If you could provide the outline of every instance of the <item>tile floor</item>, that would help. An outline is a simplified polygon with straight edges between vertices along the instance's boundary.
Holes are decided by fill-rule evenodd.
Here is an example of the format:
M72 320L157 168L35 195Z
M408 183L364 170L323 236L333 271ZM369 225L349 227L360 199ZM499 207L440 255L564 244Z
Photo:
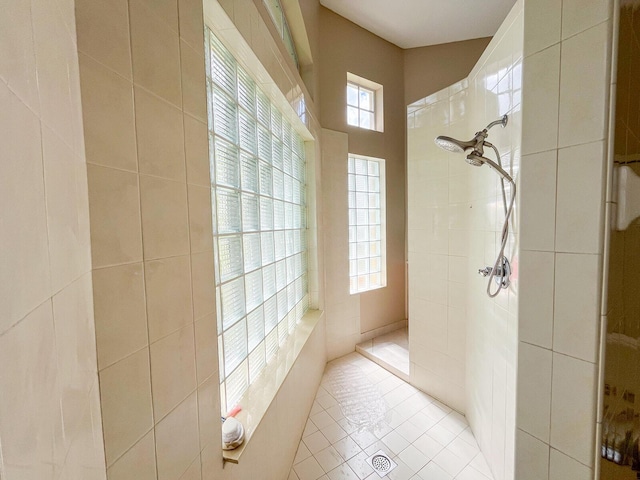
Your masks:
M489 468L464 417L431 397L408 384L358 353L353 353L328 363L311 411L288 480L375 480L380 478L364 460L381 449L399 465L385 477L392 480L493 480Z
M410 368L408 338L408 329L405 327L374 338L357 345L356 350L364 356L383 366L390 368L392 372L404 379L408 379Z

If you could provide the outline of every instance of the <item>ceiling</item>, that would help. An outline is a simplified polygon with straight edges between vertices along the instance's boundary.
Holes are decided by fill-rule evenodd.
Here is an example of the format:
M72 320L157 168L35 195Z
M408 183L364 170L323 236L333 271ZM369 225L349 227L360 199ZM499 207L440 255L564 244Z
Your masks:
M485 37L493 36L515 2L515 0L345 0L319 0L322 5L373 33L402 48L411 48Z

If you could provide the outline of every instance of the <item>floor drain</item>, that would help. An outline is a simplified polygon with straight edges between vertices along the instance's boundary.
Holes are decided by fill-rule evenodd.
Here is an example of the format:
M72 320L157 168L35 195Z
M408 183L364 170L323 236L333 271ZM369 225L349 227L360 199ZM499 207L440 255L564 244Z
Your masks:
M394 469L397 465L392 459L381 450L380 450L370 457L365 460L381 478L385 476Z

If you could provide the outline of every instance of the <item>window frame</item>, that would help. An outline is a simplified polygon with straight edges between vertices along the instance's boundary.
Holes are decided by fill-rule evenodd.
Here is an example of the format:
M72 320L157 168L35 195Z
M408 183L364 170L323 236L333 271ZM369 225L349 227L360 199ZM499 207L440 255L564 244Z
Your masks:
M347 126L373 131L384 132L384 106L383 85L377 83L349 72L347 72L347 78L345 90L345 106L346 122ZM372 105L372 109L362 108L360 105L360 90L371 92L373 98ZM361 117L361 112L371 113L373 118L371 127L362 126ZM358 104L357 106L349 102L349 88L358 88ZM351 123L349 119L349 108L357 108L358 116L358 123Z

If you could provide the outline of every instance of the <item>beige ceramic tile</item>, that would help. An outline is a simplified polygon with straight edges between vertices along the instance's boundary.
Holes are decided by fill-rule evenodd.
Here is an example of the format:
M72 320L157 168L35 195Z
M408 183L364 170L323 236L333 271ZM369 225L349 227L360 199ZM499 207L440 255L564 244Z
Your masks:
M221 426L220 413L220 394L217 374L216 376L211 377L198 388L199 431L200 437L200 446L203 448L214 443L220 436Z
M38 0L32 3L33 37L35 48L41 119L47 125L57 134L61 137L66 144L74 148L79 140L76 136L83 133L77 131L79 118L74 118L79 112L75 110L75 106L72 98L72 86L77 83L77 78L72 77L77 74L78 56L74 38L68 30L60 11L55 3L42 0Z
M186 472L180 477L180 480L201 480L202 476L202 472L201 459L199 455L198 455L188 468Z
M587 465L592 465L594 460L596 413L596 368L594 364L560 354L554 352L553 359L552 402L551 417L551 446Z
M190 394L196 387L194 332L193 324L188 326L156 342L151 345L151 365L153 394L154 416L158 421L164 417Z
M193 322L191 287L191 280L189 256L180 256L146 262L145 266L147 309L150 341L153 342Z
M197 0L178 0L179 24L180 37L188 43L192 48L204 55L204 33L203 10L203 5L201 1Z
M520 202L520 211L526 220L521 221L520 228L520 247L529 250L536 250L553 251L555 243L556 213L556 186L557 154L555 150L545 152L523 156L520 172L520 182L521 188L519 192Z
M156 448L158 463L158 480L166 480L179 479L186 471L199 453L197 394L193 393L156 426ZM177 443L176 439L181 439Z
M519 269L520 273L519 284L520 291L518 307L519 323L519 340L551 349L552 345L553 331L553 318L555 253L550 252L524 251L520 252L520 264Z
M605 109L605 101L609 88L607 81L607 57L608 49L607 45L608 25L604 23L585 31L563 42L562 49L560 95L558 142L560 147L580 144L604 138L605 132L607 113ZM585 82L586 77L589 81Z
M177 182L143 175L140 179L142 222L145 260L161 258L189 253L189 241L186 184Z
M78 41L78 50L104 65L130 81L132 78L131 55L129 29L128 1L124 0L109 1L105 0L78 0L76 4L76 18Z
M185 181L185 160L184 137L181 110L141 88L135 87L136 126L139 172L174 180Z
M550 460L550 469L549 480L562 480L566 479L579 480L591 480L593 477L593 470L578 462L572 458L555 449L551 449Z
M606 20L609 16L612 2L597 0L563 0L562 5L562 38L565 39L600 23Z
M518 429L516 433L516 446L515 477L519 480L547 480L549 477L549 446L532 436Z
M3 253L3 266L0 271L0 333L7 329L50 296L49 262L47 244L47 225L41 148L40 124L33 114L4 84L0 82L0 103L3 107L0 111L0 156L3 160L0 164L0 204L12 208L3 208L2 227L0 231L0 243Z
M181 56L181 68L182 82L183 104L184 111L203 121L207 120L207 103L205 77L205 60L202 52L191 47L183 40L181 40L180 48Z
M0 337L0 364L12 366L4 369L0 379L0 388L3 393L0 403L0 429L3 433L3 474L9 478L23 476L27 473L29 477L50 480L52 453L54 449L53 427L55 419L60 415L56 367L54 330L51 301L47 300L27 316L15 327Z
M140 202L137 174L94 165L88 165L89 202L91 223L91 239L93 268L138 261L142 260L142 240L140 214Z
M174 31L178 33L178 9L176 0L131 0L130 3L133 9L139 5L143 5L147 7L149 15L153 15L155 19L163 22Z
M156 467L155 444L154 434L152 430L137 443L115 463L107 470L107 480L157 480Z
M209 137L206 123L197 120L189 115L184 115L185 142L186 165L187 173L187 180L189 184L194 184L209 187L211 186L209 152Z
M101 370L148 345L147 321L145 303L143 263L130 264L93 270L93 286L96 338L98 357L98 365Z
M195 320L215 311L215 289L213 252L211 251L191 255L191 265L193 296L193 311Z
M523 67L522 130L528 134L522 136L522 154L536 153L552 149L557 147L558 131L558 104L560 81L560 46L556 45L533 55L526 59Z
M213 245L211 194L211 189L207 187L203 187L192 185L188 185L189 218L191 253L208 252L212 251Z
M3 33L3 40L0 44L0 77L22 101L34 111L39 112L39 103L36 73L36 61L32 33L30 0L12 1L3 6L3 14L0 18L0 29Z
M552 355L551 351L521 342L519 345L518 358L518 399L516 423L519 428L545 442L549 442L549 422L551 406Z
M132 171L137 171L137 159L134 117L133 87L130 81L125 79L99 64L84 54L79 54L80 65L83 117L86 153L86 162Z
M177 32L173 30L149 8L150 2L138 1L130 3L130 12L132 52L134 82L179 107L181 106L181 92L179 39ZM177 5L174 0L173 5Z
M92 285L91 274L87 273L58 293L52 298L57 360L57 374L60 385L61 398L60 402L66 434L71 437L73 433L77 433L73 427L73 421L78 421L78 416L84 407L92 387L97 382L97 371L94 320L92 298Z
M556 222L556 239L555 243L557 251L581 253L601 253L601 234L604 204L604 170L605 166L603 141L560 149L558 153L558 175Z
M524 36L524 57L537 52L560 41L562 11L562 0L539 0L525 4L524 21L524 28L527 33Z
M100 386L105 446L107 466L111 466L117 459L131 448L153 425L149 355L149 350L145 348L100 372Z
M58 291L91 268L91 259L89 233L89 213L86 170L83 160L76 157L71 149L66 145L47 127L43 127L42 131L45 189L47 208L50 268L53 291Z
M600 255L586 255L557 253L556 258L555 281L554 324L553 349L556 351L591 362L596 362L599 348L600 316L599 302L600 284L600 278L599 274L601 259Z
M217 371L218 356L216 326L216 319L215 314L210 314L195 322L195 342L197 366L197 373L198 383L202 382Z

